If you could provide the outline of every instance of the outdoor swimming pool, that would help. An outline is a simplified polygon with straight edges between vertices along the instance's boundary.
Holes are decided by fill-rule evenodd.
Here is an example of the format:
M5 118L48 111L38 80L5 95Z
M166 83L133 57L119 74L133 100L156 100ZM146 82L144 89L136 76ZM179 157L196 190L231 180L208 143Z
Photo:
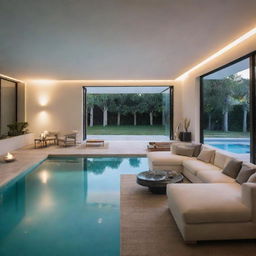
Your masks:
M250 152L250 150L249 139L205 139L205 144L207 144L220 149L228 151L233 153L240 154L249 154Z
M120 220L120 174L134 174L148 169L147 159L135 157L91 157L87 158L79 157L53 157L48 159L11 185L0 189L0 256L7 256L20 255L24 256L59 255L96 255L120 255Z

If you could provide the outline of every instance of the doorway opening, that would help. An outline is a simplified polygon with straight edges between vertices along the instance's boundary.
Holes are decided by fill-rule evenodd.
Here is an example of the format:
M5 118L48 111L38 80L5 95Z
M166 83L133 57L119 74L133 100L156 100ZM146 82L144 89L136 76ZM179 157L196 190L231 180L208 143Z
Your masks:
M83 115L83 134L84 139L91 139L122 140L165 141L169 141L173 136L173 87L166 86L150 87L149 86L131 87L118 86L110 87L84 87L83 90L84 108Z

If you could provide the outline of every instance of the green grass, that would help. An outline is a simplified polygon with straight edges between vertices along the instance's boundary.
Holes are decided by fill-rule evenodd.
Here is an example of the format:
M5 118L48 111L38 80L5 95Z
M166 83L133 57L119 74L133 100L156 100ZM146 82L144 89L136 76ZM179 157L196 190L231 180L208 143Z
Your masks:
M227 138L246 138L250 137L250 133L248 132L244 133L242 132L230 131L228 132L220 131L204 130L204 136L207 137L224 138L222 137Z
M90 135L165 135L165 131L164 126L158 125L151 126L147 125L143 125L133 126L129 125L115 126L108 126L104 127L99 125L92 127L87 127L87 134Z

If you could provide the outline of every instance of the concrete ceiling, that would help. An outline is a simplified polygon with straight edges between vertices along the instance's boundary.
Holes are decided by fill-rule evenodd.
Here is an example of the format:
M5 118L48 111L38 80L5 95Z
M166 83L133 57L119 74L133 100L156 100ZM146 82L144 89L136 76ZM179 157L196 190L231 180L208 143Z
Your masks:
M256 22L256 0L89 0L0 0L0 73L23 79L108 79L171 79L175 78L200 61L255 26Z

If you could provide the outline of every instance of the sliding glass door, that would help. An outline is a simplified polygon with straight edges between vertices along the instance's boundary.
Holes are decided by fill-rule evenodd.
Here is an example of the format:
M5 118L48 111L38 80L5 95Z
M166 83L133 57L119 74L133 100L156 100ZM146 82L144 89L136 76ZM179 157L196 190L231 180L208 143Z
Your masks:
M255 100L252 94L255 89L255 72L252 72L252 62L255 66L255 54L250 55L209 73L201 77L201 141L212 146L229 152L235 155L241 159L254 162L255 159L253 150L255 146L254 135L254 120L251 112L255 107Z

